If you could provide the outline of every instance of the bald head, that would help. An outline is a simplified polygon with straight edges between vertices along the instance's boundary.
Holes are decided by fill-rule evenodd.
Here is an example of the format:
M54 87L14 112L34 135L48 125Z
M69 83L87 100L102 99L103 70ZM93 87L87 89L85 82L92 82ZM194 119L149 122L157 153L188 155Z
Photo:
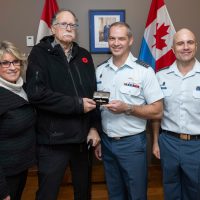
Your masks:
M195 36L193 32L188 29L184 28L175 33L173 40L173 44L172 48L174 53L176 57L177 62L181 63L181 65L188 65L188 63L192 64L195 60L195 56L197 49L197 44Z
M181 29L174 34L173 41L173 45L177 42L183 38L187 37L188 39L188 37L196 43L196 38L193 32L186 28L183 28Z

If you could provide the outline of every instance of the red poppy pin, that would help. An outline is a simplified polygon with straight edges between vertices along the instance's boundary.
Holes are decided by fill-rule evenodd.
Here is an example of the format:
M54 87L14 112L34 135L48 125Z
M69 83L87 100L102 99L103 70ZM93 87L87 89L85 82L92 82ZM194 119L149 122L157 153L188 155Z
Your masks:
M82 60L83 63L88 63L88 59L85 57L83 57Z

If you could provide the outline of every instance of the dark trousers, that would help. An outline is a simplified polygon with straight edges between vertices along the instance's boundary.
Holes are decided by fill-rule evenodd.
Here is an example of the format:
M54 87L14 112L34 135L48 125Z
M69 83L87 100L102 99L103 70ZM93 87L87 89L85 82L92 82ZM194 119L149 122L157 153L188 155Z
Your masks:
M21 200L22 193L26 183L28 170L26 170L16 175L11 176L7 176L6 179L9 189L9 194L11 198L11 200Z
M192 140L188 141L179 139L169 135L162 133L159 138L159 143L161 155L161 159L163 174L164 198L166 200L200 200L200 140Z
M136 135L124 138L117 140L110 138L106 135L102 133L102 142L101 140L102 148L102 156L104 164L106 179L108 190L109 196L109 200L147 200L147 168L146 145L146 134L144 131L143 133Z
M56 200L59 192L59 188L61 184L67 167L70 166L72 177L72 182L74 189L74 200L89 200L91 193L91 186L90 182L91 176L91 166L90 153L87 148L87 144L85 143L83 144L78 144L56 145L40 145L38 151L38 170L39 184L39 188L36 195L36 200Z

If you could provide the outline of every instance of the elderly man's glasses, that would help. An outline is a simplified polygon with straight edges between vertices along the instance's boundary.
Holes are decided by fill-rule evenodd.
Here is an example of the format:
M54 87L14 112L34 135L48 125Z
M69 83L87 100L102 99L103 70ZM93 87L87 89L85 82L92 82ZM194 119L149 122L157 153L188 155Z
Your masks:
M15 60L11 62L9 61L4 61L0 62L0 66L3 68L9 68L12 63L14 66L20 66L21 65L21 61L19 60Z
M78 26L78 24L69 24L65 22L61 23L59 23L53 24L59 26L59 28L63 29L67 29L68 27L72 30L76 29Z

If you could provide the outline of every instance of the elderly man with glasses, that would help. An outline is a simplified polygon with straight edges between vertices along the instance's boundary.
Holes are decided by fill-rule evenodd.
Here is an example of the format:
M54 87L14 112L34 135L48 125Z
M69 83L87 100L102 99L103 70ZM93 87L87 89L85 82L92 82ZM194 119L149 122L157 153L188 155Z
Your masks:
M70 166L72 174L72 181L74 188L74 200L90 200L90 177L91 161L89 158L88 141L92 141L92 145L95 146L99 143L100 139L97 131L99 124L95 101L92 100L93 94L96 89L96 85L95 70L92 58L88 51L78 45L74 41L76 37L76 31L78 26L75 14L69 10L60 10L53 18L51 24L52 36L48 36L43 38L38 45L34 46L29 56L27 72L27 92L29 100L36 108L38 116L37 124L38 160L39 187L36 197L37 200L56 200L59 190L60 185L64 176L67 166Z

